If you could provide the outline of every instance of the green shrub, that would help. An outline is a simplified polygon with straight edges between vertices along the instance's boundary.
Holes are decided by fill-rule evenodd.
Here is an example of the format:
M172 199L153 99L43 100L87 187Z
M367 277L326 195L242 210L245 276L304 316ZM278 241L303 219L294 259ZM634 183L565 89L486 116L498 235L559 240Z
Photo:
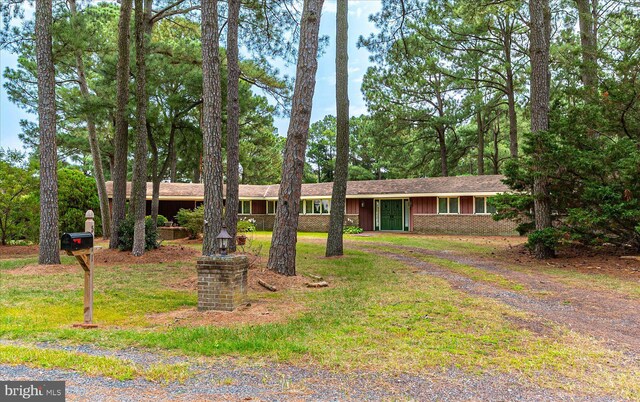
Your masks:
M250 219L242 218L238 221L237 226L237 232L239 233L254 232L256 229L255 223L255 219L249 218Z
M557 249L558 243L562 236L562 232L555 228L546 228L542 230L536 230L530 233L528 237L528 241L525 246L531 250L533 250L537 244L542 244L547 247L555 251Z
M343 233L346 234L358 234L363 232L364 231L361 227L352 225L348 225L350 226L344 226L343 229Z
M188 229L190 233L190 238L194 239L197 238L198 234L203 233L204 227L204 206L202 205L193 210L187 209L180 209L177 214L176 218L180 226L184 227Z
M129 251L133 249L134 227L135 219L129 214L122 222L118 229L119 243L118 248L123 251ZM149 250L158 248L158 232L153 230L151 217L147 216L145 220L145 249Z
M162 215L158 215L157 218L156 223L157 221L157 227L163 227L167 225L168 221L168 219ZM150 218L149 216L148 218Z

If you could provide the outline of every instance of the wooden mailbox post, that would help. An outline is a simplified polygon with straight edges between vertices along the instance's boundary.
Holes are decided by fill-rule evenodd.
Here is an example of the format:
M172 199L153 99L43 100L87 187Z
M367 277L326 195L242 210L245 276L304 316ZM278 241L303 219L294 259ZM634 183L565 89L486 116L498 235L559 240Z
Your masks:
M74 327L91 328L95 328L98 326L93 323L93 284L94 262L94 252L93 241L95 225L94 220L94 213L91 209L86 212L85 233L73 233L63 235L63 246L66 240L79 246L77 247L66 248L67 254L75 257L83 269L84 273L84 322L81 324L75 324ZM87 248L83 245L88 240L91 247Z

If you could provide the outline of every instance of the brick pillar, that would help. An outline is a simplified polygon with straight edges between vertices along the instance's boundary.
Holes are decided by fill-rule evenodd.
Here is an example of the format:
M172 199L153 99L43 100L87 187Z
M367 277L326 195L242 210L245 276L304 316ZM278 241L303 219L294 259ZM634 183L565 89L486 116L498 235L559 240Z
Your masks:
M246 256L242 255L230 255L226 256L203 256L199 258L197 262L198 284L198 311L211 310L215 310L232 311L244 303L246 298L247 290L248 260Z

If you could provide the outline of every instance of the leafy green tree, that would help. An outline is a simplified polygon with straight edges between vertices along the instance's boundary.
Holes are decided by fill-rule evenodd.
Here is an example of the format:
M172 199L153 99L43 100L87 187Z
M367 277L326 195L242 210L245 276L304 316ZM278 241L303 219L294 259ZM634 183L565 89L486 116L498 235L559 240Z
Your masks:
M9 240L18 240L22 239L35 240L33 233L37 233L38 221L37 202L35 198L38 185L38 180L34 170L23 164L23 155L14 151L4 151L0 147L0 245L6 245Z
M118 114L116 89L118 56L118 7L105 3L78 8L76 22L82 28L73 30L67 10L58 9L54 26L54 57L59 61L56 72L59 121L57 140L61 159L68 160L88 171L91 164L91 153L87 133L86 116L91 115L95 122L106 178L112 178L116 167L115 143L123 142L121 138L116 141ZM199 126L202 88L201 50L199 24L179 15L155 22L146 59L150 72L148 82L149 100L147 118L149 132L149 175L155 183L168 179L172 181L194 181L200 173L200 159L202 152L202 134ZM241 146L240 157L244 183L271 183L279 180L279 168L282 145L275 132L272 119L278 107L270 105L265 97L253 93L257 89L286 96L288 83L274 75L263 60L240 60L241 76L239 92L241 114L239 124ZM15 44L12 50L20 54L18 67L5 71L7 93L12 101L31 112L36 111L35 64L34 49L30 42L23 41ZM76 52L79 48L83 51L89 96L83 96L77 84ZM39 132L36 127L24 121L21 139L36 152ZM124 112L127 121L131 120L134 109L132 90L128 87ZM31 27L27 24L21 32L22 37L32 35ZM227 67L222 63L221 78L225 81ZM274 161L273 165L266 168L261 161ZM222 106L226 105L226 91L223 91ZM131 167L127 166L125 177L131 175ZM220 49L222 60L226 59L224 49ZM226 116L223 116L223 131L226 126ZM124 139L130 146L133 139ZM259 144L260 153L254 145Z
M101 235L101 231L100 204L94 178L85 175L85 174L79 170L71 168L63 168L58 170L58 182L60 218L60 234L66 232L80 232L84 231L85 219L85 214L87 210L93 210L95 214L96 225L96 235Z
M336 117L329 115L320 120L311 124L309 131L309 144L307 150L307 160L315 174L316 178L316 182L329 182L333 181L333 174L335 165L336 147Z

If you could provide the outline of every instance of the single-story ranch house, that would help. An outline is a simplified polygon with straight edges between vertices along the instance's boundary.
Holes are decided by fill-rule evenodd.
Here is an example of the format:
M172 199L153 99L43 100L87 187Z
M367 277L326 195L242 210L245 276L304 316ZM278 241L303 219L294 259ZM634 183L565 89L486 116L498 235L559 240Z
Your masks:
M379 180L369 181L348 181L345 223L362 227L366 231L398 231L434 234L500 235L515 235L515 223L508 221L494 221L491 216L492 208L487 203L488 198L509 189L502 182L503 176L497 175L469 176ZM258 230L272 230L277 204L279 185L240 185L239 193L240 203L238 212L241 218L254 218ZM299 224L299 231L328 231L330 202L333 183L302 184L302 197ZM180 208L192 209L203 203L204 188L202 183L161 183L159 198L159 213L172 221ZM152 185L147 183L147 210L150 214ZM111 203L112 193L112 182L107 182L107 191ZM130 195L130 183L127 183L127 194Z

